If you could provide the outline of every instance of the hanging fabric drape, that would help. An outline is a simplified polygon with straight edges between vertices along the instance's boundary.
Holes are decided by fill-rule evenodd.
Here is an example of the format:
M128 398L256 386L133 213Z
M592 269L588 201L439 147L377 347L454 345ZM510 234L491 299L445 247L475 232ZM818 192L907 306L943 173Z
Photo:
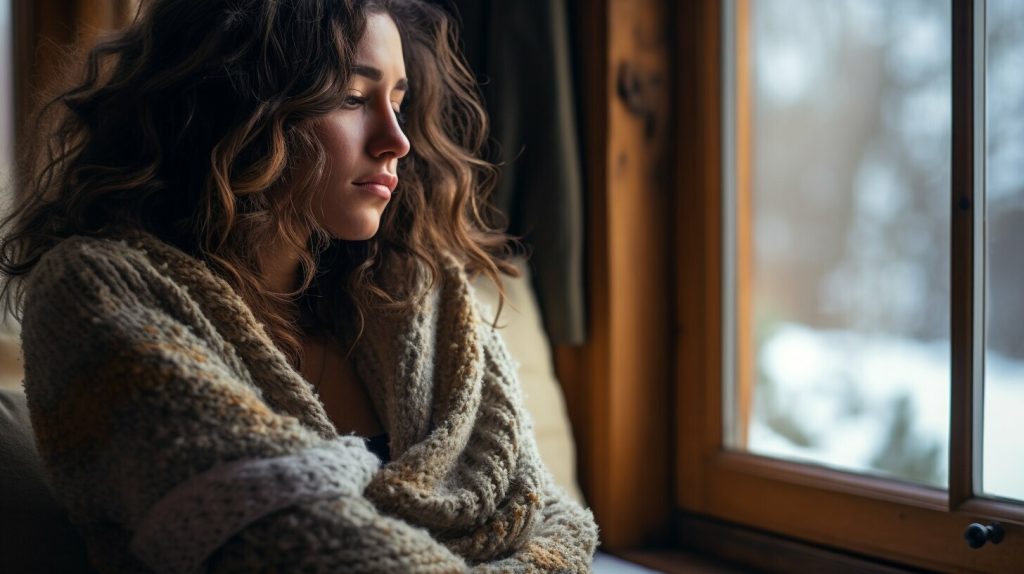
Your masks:
M533 279L549 339L556 344L582 344L586 337L585 302L583 279L583 190L572 71L571 33L565 0L436 0L459 13L467 59L479 78L492 122L492 140L498 145L491 159L501 164L501 177L494 197L496 206L509 218L509 232L522 238L529 247Z

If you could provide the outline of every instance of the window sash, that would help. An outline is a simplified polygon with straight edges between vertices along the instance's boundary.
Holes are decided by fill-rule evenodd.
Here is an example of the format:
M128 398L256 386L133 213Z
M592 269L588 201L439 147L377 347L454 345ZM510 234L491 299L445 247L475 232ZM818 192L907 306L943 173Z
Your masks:
M975 143L980 120L975 83L981 73L976 45L985 21L975 16L984 3L967 0L953 0L953 123L952 168L953 243L952 280L952 339L953 343L950 484L948 491L725 450L725 404L737 397L727 396L723 376L733 376L727 354L735 352L723 326L740 311L727 308L731 294L724 291L731 237L724 235L724 217L738 217L727 213L723 186L738 183L739 176L721 169L727 162L722 133L730 127L724 90L730 70L723 52L727 6L714 0L683 4L677 14L678 33L705 49L701 54L679 54L680 97L690 103L680 113L678 158L681 201L678 209L677 250L688 255L699 245L697 256L679 258L677 405L679 414L676 501L679 509L888 560L936 570L969 569L1010 572L1024 560L1024 506L975 497L973 464L980 453L979 396L981 362L976 319L985 317L972 295L979 287L981 213L971 208L980 196L974 165L984 165ZM1007 535L1000 545L989 544L978 550L969 549L961 536L969 523L1003 522ZM958 207L966 194L967 210ZM741 12L745 0L735 0Z
M949 486L949 509L954 510L964 503L975 499L975 485L981 485L982 451L984 324L984 267L984 138L985 0L953 2L952 116L951 211L952 238L951 257L951 404Z

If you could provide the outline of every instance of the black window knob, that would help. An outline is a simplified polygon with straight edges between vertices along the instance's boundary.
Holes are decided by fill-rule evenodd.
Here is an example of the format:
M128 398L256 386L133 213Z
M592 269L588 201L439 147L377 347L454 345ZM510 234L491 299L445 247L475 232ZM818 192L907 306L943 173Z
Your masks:
M1003 539L1004 531L1000 524L994 523L986 526L978 523L973 523L969 525L964 533L964 537L970 547L975 549L980 548L990 541L994 544L1000 543Z

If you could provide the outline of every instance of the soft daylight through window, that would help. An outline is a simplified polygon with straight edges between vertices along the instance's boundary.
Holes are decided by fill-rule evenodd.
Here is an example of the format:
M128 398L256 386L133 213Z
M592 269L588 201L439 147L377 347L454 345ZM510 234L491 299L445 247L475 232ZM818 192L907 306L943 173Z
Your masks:
M740 80L734 98L740 130L749 130L749 137L736 139L732 169L750 173L737 180L732 200L750 209L740 210L728 232L735 237L737 324L734 361L749 361L750 367L736 369L738 429L729 429L735 446L759 454L943 487L948 481L950 362L949 352L951 37L949 0L758 0L737 28L737 74L749 74L748 90Z
M1020 447L1021 415L1024 411L1024 305L1024 269L1021 265L1021 255L1024 251L1024 75L1024 4L1018 0L989 0L986 5L986 190L986 335L984 421L983 490L986 494L1024 500L1024 450Z
M13 75L12 17L10 0L0 0L0 194L6 194L10 192L14 153L13 149L14 135L13 110L13 89L12 85Z

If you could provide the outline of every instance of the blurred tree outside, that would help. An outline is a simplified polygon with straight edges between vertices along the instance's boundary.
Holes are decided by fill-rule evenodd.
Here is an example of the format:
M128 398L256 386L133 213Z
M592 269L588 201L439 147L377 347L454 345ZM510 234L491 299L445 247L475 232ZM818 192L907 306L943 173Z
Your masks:
M754 452L945 487L948 475L950 252L951 7L949 0L760 0L750 3L753 82L753 322L757 340L757 378L748 448ZM986 90L987 96L987 352L994 367L987 372L985 474L1000 494L1024 498L1024 456L1012 442L1010 409L1024 410L1024 271L1018 256L1024 249L1024 75L1024 3L1006 0L988 2Z

